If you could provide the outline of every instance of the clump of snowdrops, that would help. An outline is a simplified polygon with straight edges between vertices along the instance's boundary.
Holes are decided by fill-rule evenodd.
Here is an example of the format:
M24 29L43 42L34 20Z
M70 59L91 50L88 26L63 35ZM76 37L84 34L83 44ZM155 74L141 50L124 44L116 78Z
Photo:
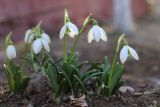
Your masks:
M16 92L23 91L26 86L30 78L24 78L23 72L25 62L29 62L35 71L35 72L39 71L44 73L49 79L55 92L55 97L60 100L63 94L70 94L75 96L79 96L84 94L86 95L90 95L90 91L93 90L98 94L101 94L107 97L109 97L114 94L119 88L119 87L123 85L122 75L124 74L124 65L128 57L132 56L135 60L139 60L138 54L133 48L129 46L125 38L125 33L119 36L117 44L114 57L112 63L108 61L107 55L104 59L103 63L95 62L91 62L87 61L81 62L78 60L78 56L75 49L78 42L80 38L86 27L90 24L92 24L92 26L88 33L88 43L92 43L94 41L98 42L101 40L105 42L107 41L107 36L105 31L99 26L97 20L93 19L91 14L86 17L81 28L78 28L72 21L69 17L67 10L65 10L64 15L64 24L61 29L59 35L60 39L64 41L63 50L63 57L55 59L51 57L49 53L50 51L50 46L51 40L48 34L46 34L39 24L31 29L27 30L24 41L25 41L25 45L24 52L23 61L20 66L14 63L14 58L16 58L16 50L13 43L10 38L11 34L8 35L6 39L6 46L7 64L5 64L6 74L11 91ZM67 51L67 38L70 37L75 39L71 48L70 51ZM88 82L92 82L94 86L87 88ZM82 68L84 65L88 66L87 70ZM120 58L120 63L118 59L118 58Z

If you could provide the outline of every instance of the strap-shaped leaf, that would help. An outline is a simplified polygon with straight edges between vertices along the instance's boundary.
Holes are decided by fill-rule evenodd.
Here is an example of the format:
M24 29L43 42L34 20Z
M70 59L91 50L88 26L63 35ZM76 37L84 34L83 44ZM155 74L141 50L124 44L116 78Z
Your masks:
M121 78L123 74L123 71L124 65L118 64L116 64L116 67L114 72L113 75L111 82L107 85L109 85L110 93L111 95L113 91L113 90L118 84L119 83Z
M51 81L51 83L56 92L57 92L59 86L57 82L57 74L58 72L56 68L54 67L56 66L52 66L49 62L47 65L47 68L45 65L46 71L46 72Z
M110 66L108 58L105 56L104 60L104 64L102 64L102 68L103 72L102 79L103 82L106 86L108 84L109 76Z
M85 61L81 62L80 64L78 64L77 68L80 69L86 64L89 64L89 61Z
M94 73L90 75L89 75L84 79L83 80L84 83L88 82L87 81L92 79L93 78L98 77L99 78L102 73L103 72L96 72L98 73Z
M124 81L119 81L119 84L118 82L112 91L112 93L113 95L116 91L117 93L117 91L124 83Z
M78 75L78 77L81 77L80 72L74 65L71 65L71 66L75 72L76 75Z
M66 73L62 70L61 70L63 75L66 79L68 83L72 90L73 90L73 86L71 81L70 80L70 79Z
M95 69L99 69L99 65L102 63L90 63L91 65L87 71L89 71Z
M66 78L64 78L60 81L59 86L56 93L55 97L57 98L61 97L62 90L63 90L66 83L67 82Z
M74 76L75 78L81 87L81 88L87 95L87 91L84 85L84 83L79 79L81 78L78 78L75 74Z
M94 73L95 73L99 72L95 69L85 72L84 73L82 77L80 78L83 80L89 76L90 75Z
M6 66L5 64L4 69L5 67L5 73L7 78L8 84L10 89L12 90L12 80L11 75L9 71Z

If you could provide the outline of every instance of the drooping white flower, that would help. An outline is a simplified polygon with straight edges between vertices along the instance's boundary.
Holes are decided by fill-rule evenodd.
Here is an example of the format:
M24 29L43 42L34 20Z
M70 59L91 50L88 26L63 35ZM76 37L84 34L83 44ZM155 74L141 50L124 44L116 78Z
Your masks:
M60 36L60 39L63 39L65 32L66 34L67 28L69 31L67 33L71 38L74 38L76 34L77 36L78 34L78 29L75 24L71 23L72 22L68 22L64 25L63 26L62 28L61 28L59 36Z
M51 40L48 34L44 33L42 33L42 38L48 42L49 43L51 43Z
M137 53L134 49L127 45L126 45L121 49L120 54L120 60L122 64L123 62L123 65L126 61L129 55L131 55L135 60L139 60L139 57Z
M47 41L43 39L41 39L41 42L44 49L48 52L50 51L50 49L49 45Z
M90 43L94 40L97 42L101 41L99 40L102 39L103 41L107 41L107 36L105 32L102 28L97 25L95 25L89 30L88 37L88 42Z
M36 39L33 43L32 46L32 48L34 53L37 54L41 51L42 47L42 45L41 38Z
M43 47L48 53L50 50L48 41L44 39L42 37L37 39L33 42L32 46L33 52L36 54L38 54L41 50Z
M6 52L7 58L11 60L12 59L16 57L16 50L14 46L12 45L8 45L6 49Z
M34 35L30 33L32 33L32 30L30 29L26 31L24 40L26 44L27 43L31 43L33 41L34 37Z

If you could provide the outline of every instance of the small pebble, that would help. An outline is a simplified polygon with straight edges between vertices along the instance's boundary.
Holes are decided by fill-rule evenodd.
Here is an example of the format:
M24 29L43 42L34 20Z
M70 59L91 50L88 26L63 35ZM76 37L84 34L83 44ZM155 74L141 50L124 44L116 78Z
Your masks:
M119 89L120 92L123 93L130 92L134 92L135 90L133 87L129 86L121 86Z

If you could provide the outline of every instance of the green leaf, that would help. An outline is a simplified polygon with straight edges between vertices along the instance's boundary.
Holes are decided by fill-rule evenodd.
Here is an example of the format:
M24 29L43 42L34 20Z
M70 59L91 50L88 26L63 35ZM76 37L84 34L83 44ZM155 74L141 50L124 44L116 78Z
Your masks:
M83 80L89 76L89 75L99 72L95 69L85 72L84 73L82 77L80 78Z
M104 95L108 97L110 97L110 88L109 87L105 85L104 88Z
M12 90L12 79L9 71L6 65L4 65L6 77L7 77L8 84L10 89Z
M87 95L87 91L84 85L84 83L79 79L81 78L78 78L75 74L74 76L75 78L81 87L81 88Z
M89 71L95 69L99 69L99 67L100 63L90 63L91 65L87 71Z
M54 62L54 64L60 63L58 62L63 61L64 58L61 58Z
M115 70L112 76L113 76L111 82L107 85L109 85L110 93L111 95L113 93L114 95L113 91L116 86L120 84L119 83L123 74L123 70L124 66L125 65L119 64L117 62Z
M66 79L68 83L71 88L72 90L73 88L72 83L70 79L66 73L62 70L61 70L63 75Z
M58 73L57 69L55 68L55 66L53 66L50 63L47 63L47 65L45 65L45 68L46 68L46 72L51 81L51 83L56 92L57 92L59 86L58 86L58 83L57 83L57 73ZM47 66L47 67L46 67Z
M64 78L60 81L59 86L59 87L56 93L55 97L58 98L61 96L62 90L64 89L65 83L66 85L67 80L68 79Z
M81 77L80 72L74 65L71 65L72 69L73 67L74 73L75 74L79 76L77 77Z
M117 91L124 83L124 81L119 81L116 85L112 91L112 93L113 95L116 91L117 93Z
M109 73L110 69L110 65L107 57L105 57L104 62L104 64L102 64L103 75L102 76L102 80L106 86L107 84L108 86Z
M89 61L84 61L82 62L76 66L78 67L76 68L81 69L85 64L89 64Z
M66 74L69 78L70 77L74 74L74 68L70 65L67 63L63 63L62 69Z
M87 81L92 79L93 78L98 77L99 78L102 73L103 72L96 72L98 73L94 73L90 75L89 75L84 79L83 80L84 83L88 82Z

